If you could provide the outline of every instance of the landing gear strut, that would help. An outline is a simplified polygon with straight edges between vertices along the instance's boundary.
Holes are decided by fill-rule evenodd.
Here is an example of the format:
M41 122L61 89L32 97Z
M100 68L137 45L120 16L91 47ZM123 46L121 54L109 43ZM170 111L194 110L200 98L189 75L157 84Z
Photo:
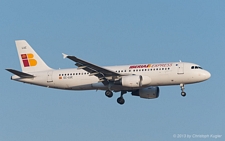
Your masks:
M122 105L126 102L125 101L123 97L124 94L128 92L125 91L121 91L121 95L117 100L118 103Z
M105 93L106 96L110 98L113 96L113 92L110 90L106 90Z
M180 84L181 92L182 90L181 94L184 98L186 96L186 92L184 92L184 88L185 90L184 85L185 84Z

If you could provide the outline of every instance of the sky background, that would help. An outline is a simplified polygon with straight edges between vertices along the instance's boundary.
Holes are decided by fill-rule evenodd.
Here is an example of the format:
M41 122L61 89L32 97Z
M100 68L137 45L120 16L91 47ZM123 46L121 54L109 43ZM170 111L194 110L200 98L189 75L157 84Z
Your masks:
M185 138L177 139L172 136L181 134L192 135L223 135L218 140L225 140L225 109L224 76L225 65L224 61L225 43L225 1L199 0L182 1L178 0L163 1L159 0L153 1L114 0L110 1L97 0L93 1L79 0L48 0L33 1L29 0L18 1L12 0L0 0L0 71L1 75L0 96L0 141L72 141L77 140L116 141L148 141L153 140L158 141L189 140ZM49 66L56 69L61 68L71 68L75 67L72 61L62 58L62 52L79 57L100 66L166 62L183 61L196 63L200 65L211 73L212 77L205 82L184 86L187 94L185 98L181 96L179 86L160 87L160 96L156 99L148 100L134 97L129 94L124 95L126 102L123 106L116 103L116 99L121 94L115 93L113 98L109 99L105 96L104 91L67 91L45 88L21 83L10 80L11 74L4 69L9 68L21 70L15 45L15 40L24 39L29 43ZM210 137L203 140L215 140ZM199 138L192 138L192 140L199 140Z

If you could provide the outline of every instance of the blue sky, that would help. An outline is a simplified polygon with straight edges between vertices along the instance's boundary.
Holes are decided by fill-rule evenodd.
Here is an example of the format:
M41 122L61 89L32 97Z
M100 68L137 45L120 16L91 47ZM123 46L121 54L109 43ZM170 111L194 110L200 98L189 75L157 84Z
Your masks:
M74 0L66 1L30 1L26 0L22 1L2 0L0 4L0 42L1 60L0 70L1 74L0 113L0 141L39 141L86 140L133 141L140 140L144 141L155 140L161 141L166 140L187 140L187 138L177 139L173 137L174 134L199 135L223 135L218 140L224 140L225 134L225 114L224 105L225 101L224 88L224 73L225 66L224 62L225 42L225 2L221 0L215 1L202 0L194 1L159 1L103 1L99 0L93 1L78 1ZM3 69L11 67L20 71L20 67L14 41L19 39L26 39L51 68L70 68L75 67L73 62L67 59L62 59L62 52L79 57L98 65L115 65L145 63L170 62L180 60L198 64L210 72L212 76L209 80L198 84L186 85L185 90L188 94L184 99L180 94L180 86L160 87L160 95L158 99L149 100L133 97L129 94L125 94L126 103L122 106L115 102L120 93L115 93L113 98L109 99L105 96L103 91L67 91L51 89L10 81L11 74ZM216 140L211 137L205 140ZM191 138L196 141L200 138Z

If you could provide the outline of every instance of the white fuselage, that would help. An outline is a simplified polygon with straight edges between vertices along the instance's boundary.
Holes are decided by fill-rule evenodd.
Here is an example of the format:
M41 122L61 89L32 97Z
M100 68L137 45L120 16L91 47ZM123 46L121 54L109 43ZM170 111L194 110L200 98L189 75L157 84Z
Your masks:
M152 82L147 85L135 88L126 87L119 85L114 85L110 86L110 89L115 91L126 90L131 90L151 86L162 86L171 85L188 84L200 82L206 80L210 77L210 73L197 65L192 63L180 62L175 62L171 63L165 63L149 64L131 65L117 66L103 67L105 68L123 75L132 74L146 76L150 77L151 81ZM89 73L82 69L72 68L74 69L66 69L52 70L35 72L29 73L35 76L34 78L21 78L15 75L11 77L14 80L32 84L54 88L72 90L93 90L98 89L103 90L107 90L109 86L105 86L99 79L99 78Z

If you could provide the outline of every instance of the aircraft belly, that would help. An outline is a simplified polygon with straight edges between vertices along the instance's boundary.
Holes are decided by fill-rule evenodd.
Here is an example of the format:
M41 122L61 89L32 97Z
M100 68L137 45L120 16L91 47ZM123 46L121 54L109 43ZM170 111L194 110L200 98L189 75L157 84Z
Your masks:
M93 89L92 84L93 83L99 82L97 81L99 80L95 78L91 78L92 77L88 78L74 79L71 81L66 83L67 87L67 89L78 90L91 90Z
M92 86L89 79L82 79L79 81L79 85L78 83L75 85L71 84L69 87L74 90L88 90L92 89Z
M159 73L161 74L152 75L150 76L151 80L152 80L150 85L153 86L157 86L170 84L171 83L170 79L170 75L166 73Z

